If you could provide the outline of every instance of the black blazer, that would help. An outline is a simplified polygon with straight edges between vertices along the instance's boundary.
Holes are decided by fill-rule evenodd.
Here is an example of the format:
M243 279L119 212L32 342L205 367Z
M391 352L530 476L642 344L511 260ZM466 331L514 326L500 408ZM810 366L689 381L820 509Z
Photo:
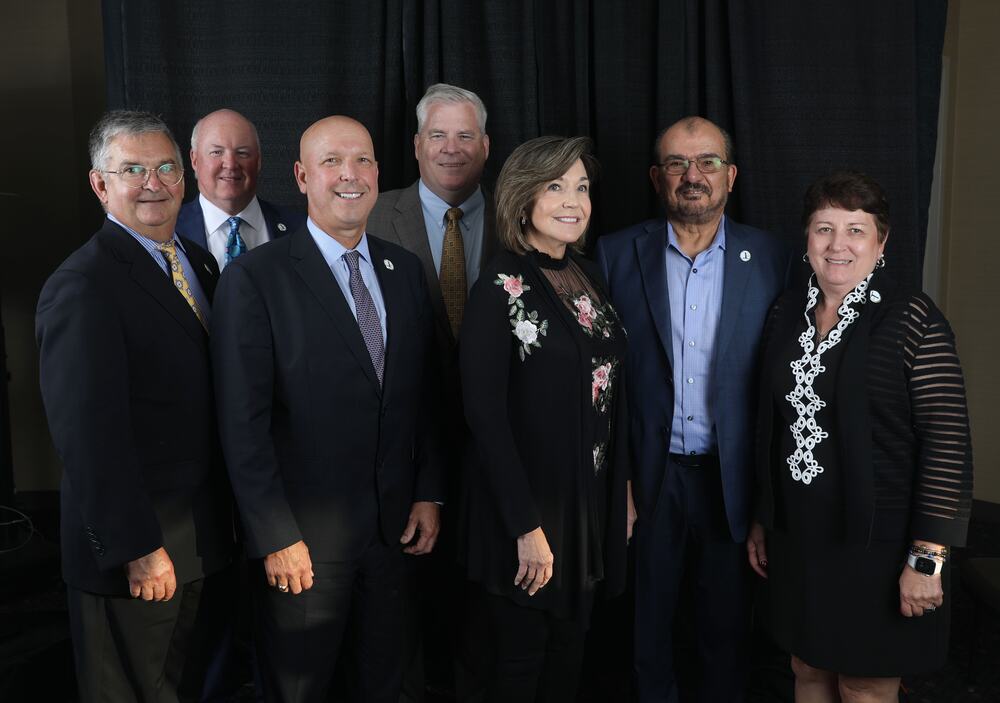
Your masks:
M268 229L270 238L274 240L298 229L305 224L306 217L302 213L283 210L258 197L258 201ZM176 226L177 233L193 241L204 249L208 250L202 206L197 195L195 199L183 205L179 214Z
M920 539L953 546L964 546L971 509L973 464L964 383L951 327L931 300L924 293L904 291L882 272L872 277L868 296L845 344L836 382L836 397L828 400L836 415L836 427L827 441L835 442L844 476L846 540L852 544ZM778 350L798 337L806 300L806 288L798 287L784 293L772 307L762 340L762 373L757 436L757 518L768 528L775 526L774 472L788 470L782 457L774 457L773 447L778 433L789 429L776 423L772 387L777 373L786 376L789 390L795 385L790 368L778 362Z
M414 500L441 499L441 464L436 440L435 366L432 359L433 322L426 284L418 259L403 249L369 235L368 242L387 310L387 343L383 388L379 384L355 317L307 228L303 227L289 236L249 252L228 265L217 292L212 325L212 344L223 446L251 557L262 557L304 539L314 561L342 561L358 556L378 532L387 544L398 543Z
M179 583L191 581L225 566L232 549L231 505L217 437L207 334L187 303L146 251L122 228L108 220L100 231L63 263L44 285L37 308L36 335L40 350L41 389L53 442L64 466L61 499L62 566L65 582L80 589L107 595L127 595L128 587L122 565L164 546L172 559ZM211 299L218 274L215 259L194 244L184 240L185 251L207 296Z

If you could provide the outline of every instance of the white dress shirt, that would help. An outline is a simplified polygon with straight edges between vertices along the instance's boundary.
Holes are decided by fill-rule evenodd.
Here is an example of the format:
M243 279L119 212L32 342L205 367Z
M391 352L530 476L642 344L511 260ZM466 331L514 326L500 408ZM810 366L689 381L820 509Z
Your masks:
M217 261L221 272L225 265L225 256L230 227L228 221L230 215L217 207L200 193L199 200L202 210L207 242L209 251ZM243 220L240 226L240 235L246 244L248 251L270 240L271 238L256 195L244 210L236 215Z

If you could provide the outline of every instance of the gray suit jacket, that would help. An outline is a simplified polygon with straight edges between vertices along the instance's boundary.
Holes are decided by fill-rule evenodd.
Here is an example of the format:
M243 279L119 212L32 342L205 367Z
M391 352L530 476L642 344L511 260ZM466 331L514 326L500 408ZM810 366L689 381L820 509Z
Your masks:
M419 179L409 187L380 193L375 206L368 220L367 231L376 236L400 245L416 255L421 260L428 284L436 325L436 335L439 351L447 355L454 353L456 341L451 331L433 258L428 241L418 189ZM494 257L499 248L496 236L494 208L491 195L484 191L485 202L484 223L484 237L479 270Z

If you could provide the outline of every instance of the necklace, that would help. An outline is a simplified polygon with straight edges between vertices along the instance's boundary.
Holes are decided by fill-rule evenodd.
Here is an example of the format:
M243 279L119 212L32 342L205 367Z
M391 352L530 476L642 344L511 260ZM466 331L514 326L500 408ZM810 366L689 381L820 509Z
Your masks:
M815 283L815 273L810 278L807 302L804 314L808 327L797 339L804 355L790 363L796 385L785 397L796 411L797 419L789 426L797 448L786 459L793 479L807 485L824 470L813 455L813 449L830 435L816 422L816 415L826 404L813 389L812 385L817 376L826 370L821 361L823 353L838 344L842 337L844 330L861 315L852 305L864 302L872 274L867 275L843 300L838 310L839 322L816 346L816 328L808 313L817 305L820 290Z

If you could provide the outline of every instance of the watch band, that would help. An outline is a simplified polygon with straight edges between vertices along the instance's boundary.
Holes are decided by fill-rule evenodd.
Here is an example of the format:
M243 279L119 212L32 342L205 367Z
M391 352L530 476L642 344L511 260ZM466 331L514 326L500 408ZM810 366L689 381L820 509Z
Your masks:
M907 565L916 571L926 576L931 576L939 574L943 568L944 560L938 560L919 555L909 554L907 560Z

